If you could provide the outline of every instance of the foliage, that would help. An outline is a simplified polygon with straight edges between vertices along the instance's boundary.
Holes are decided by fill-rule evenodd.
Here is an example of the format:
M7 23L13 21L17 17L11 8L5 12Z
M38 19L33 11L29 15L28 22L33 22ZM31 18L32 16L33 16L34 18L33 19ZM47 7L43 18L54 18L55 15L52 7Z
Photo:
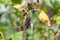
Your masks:
M21 1L23 0L0 0L0 40L23 40L24 38L24 29L26 21L25 23L26 19L26 18L27 17L23 16L27 14L21 10L25 10L26 11L28 16L29 16L31 20L30 21L31 24L30 25L28 28L27 30L26 28L28 35L28 40L54 40L54 39L56 36L58 34L59 35L58 33L58 32L60 29L60 1L58 0L42 0L44 1L41 0L42 4L40 4L34 1L34 0L30 2L33 4L28 4L29 0L28 1L26 0ZM49 19L48 20L50 21L51 25L50 27L46 25L46 23L41 21L41 19L40 21L38 15L39 17L39 12L40 14L42 9L43 10ZM59 40L60 40L60 36L59 37L58 35L58 39L56 38L57 40ZM47 19L43 17L43 16L42 14L42 18ZM52 17L51 14L50 13L52 13ZM50 18L48 17L51 16Z

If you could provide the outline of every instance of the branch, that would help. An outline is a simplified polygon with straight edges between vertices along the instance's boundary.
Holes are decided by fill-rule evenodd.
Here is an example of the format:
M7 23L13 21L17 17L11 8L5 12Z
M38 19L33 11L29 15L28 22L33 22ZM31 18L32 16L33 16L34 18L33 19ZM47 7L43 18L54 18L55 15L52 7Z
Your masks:
M58 40L58 38L60 35L60 30L58 30L58 32L54 38L54 40Z

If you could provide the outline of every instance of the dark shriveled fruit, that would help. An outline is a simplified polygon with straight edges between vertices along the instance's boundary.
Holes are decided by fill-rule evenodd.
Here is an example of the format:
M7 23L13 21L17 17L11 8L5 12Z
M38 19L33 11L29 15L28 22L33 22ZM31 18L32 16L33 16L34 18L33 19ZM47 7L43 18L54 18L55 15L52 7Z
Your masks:
M39 3L39 0L37 0L37 3Z
M26 28L28 28L29 25L30 27L30 19L31 21L30 17L27 17L25 23Z
M23 16L28 15L26 14L28 13L24 12Z

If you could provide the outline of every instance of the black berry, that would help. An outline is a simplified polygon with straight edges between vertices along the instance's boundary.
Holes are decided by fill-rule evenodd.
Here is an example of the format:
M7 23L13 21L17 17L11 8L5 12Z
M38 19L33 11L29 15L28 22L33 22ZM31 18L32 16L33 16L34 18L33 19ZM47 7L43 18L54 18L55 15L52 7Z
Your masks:
M1 33L0 35L1 37Z
M36 10L32 9L32 13L35 13L35 11Z
M28 13L24 12L23 16L28 15L26 14Z
M2 15L3 14L0 14L0 18Z
M37 3L39 3L39 0L37 0Z
M25 23L26 28L28 28L29 25L30 27L30 17L27 17Z
M25 12L25 10L21 10L24 12Z
M26 5L30 6L33 4L29 3Z

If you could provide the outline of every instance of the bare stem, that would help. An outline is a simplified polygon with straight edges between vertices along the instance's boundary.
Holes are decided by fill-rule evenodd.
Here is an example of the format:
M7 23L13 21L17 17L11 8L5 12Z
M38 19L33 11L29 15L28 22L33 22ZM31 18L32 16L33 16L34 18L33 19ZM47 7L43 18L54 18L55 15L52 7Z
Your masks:
M54 38L54 40L58 40L58 38L60 35L60 29Z

